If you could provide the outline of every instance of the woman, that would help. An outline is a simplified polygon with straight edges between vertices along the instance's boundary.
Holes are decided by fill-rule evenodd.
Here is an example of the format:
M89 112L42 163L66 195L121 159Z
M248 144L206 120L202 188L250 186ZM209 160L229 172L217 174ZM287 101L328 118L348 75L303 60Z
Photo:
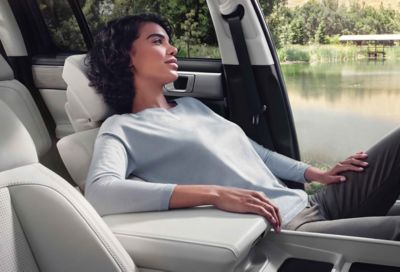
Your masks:
M384 139L366 153L360 152L351 156L328 171L323 171L268 150L250 140L238 126L217 115L198 100L191 98L180 98L168 103L163 94L163 86L177 79L176 48L170 44L171 29L167 23L154 14L143 14L135 16L129 16L109 22L97 35L93 48L88 55L89 75L92 84L103 95L105 102L118 113L107 119L102 125L95 143L95 148L86 186L86 196L100 214L163 210L208 205L227 211L243 213L254 213L265 217L278 232L283 228L399 240L400 217L385 216L400 192L400 129ZM280 182L279 178L300 182L317 181L329 185L309 199L304 191L289 189ZM147 181L128 179L131 174Z

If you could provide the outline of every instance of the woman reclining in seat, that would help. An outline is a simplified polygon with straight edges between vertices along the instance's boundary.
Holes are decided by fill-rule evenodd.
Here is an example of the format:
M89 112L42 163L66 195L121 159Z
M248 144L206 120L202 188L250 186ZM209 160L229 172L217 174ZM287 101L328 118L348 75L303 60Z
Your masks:
M105 101L117 114L110 117L103 123L98 134L86 186L86 196L101 215L117 213L156 211L205 205L212 205L221 210L240 213L253 213L265 217L278 233L283 228L288 229L396 240L400 239L400 216L385 216L399 195L400 189L400 128L387 136L366 152L355 153L326 172L266 149L248 138L238 126L216 114L198 100L187 97L168 102L163 94L163 86L177 79L176 48L170 43L171 28L163 19L151 13L120 18L109 22L96 36L94 45L87 58L91 83L103 96ZM316 181L328 185L309 198L304 191L289 189L280 182L279 178L300 182ZM146 181L128 179L131 175L139 177Z

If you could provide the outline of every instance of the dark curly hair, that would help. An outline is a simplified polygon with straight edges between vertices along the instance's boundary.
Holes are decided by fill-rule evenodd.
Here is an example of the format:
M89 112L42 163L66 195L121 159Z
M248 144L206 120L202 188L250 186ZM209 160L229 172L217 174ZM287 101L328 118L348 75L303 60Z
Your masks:
M133 82L133 74L130 65L130 51L132 44L139 36L139 32L140 28L143 23L152 22L162 26L171 40L172 33L172 26L165 20L156 14L146 13L132 16L127 16L110 21L99 31L95 37L93 46L87 55L85 61L88 66L88 77L90 81L90 86L95 87L98 92L102 95L106 103L114 112L120 114L132 112L132 104L135 93Z

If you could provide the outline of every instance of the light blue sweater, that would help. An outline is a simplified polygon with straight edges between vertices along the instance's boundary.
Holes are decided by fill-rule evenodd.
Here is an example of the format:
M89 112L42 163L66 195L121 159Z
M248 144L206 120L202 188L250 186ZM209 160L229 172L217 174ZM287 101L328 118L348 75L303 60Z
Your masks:
M101 127L95 145L94 152L86 184L86 197L101 215L116 213L167 210L169 206L169 201L174 188L178 184L211 184L255 190L264 192L268 198L275 202L281 213L283 224L287 223L307 205L307 196L304 191L290 189L283 185L277 177L298 182L305 182L304 173L308 165L273 152L250 140L239 126L219 116L195 98L180 98L175 100L177 105L171 109L149 108L135 114L114 115L106 120ZM134 175L144 180L128 178Z

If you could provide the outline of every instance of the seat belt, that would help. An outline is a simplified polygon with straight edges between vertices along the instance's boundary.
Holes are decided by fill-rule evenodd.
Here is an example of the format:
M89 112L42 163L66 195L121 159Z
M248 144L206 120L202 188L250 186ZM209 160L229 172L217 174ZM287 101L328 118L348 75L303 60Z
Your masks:
M228 15L222 15L224 19L228 22L234 46L239 63L240 70L244 81L244 85L248 91L249 100L251 111L251 125L252 130L251 134L258 140L262 139L268 143L268 148L273 149L273 144L265 118L261 115L266 111L267 107L261 103L256 84L255 78L251 64L241 22L244 14L244 9L242 5L239 5L236 11ZM266 133L260 133L264 129ZM263 128L256 128L261 125Z

